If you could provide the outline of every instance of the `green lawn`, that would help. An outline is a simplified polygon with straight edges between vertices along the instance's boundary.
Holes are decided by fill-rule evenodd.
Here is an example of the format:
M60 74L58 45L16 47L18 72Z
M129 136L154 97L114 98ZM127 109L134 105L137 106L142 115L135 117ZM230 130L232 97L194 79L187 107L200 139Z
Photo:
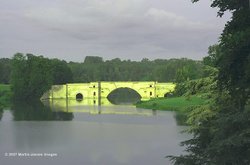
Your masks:
M152 99L148 101L143 101L139 103L136 104L136 107L141 108L151 109L160 110L178 111L182 111L189 107L197 106L202 105L206 103L206 100L198 96L192 96L188 97L184 97L166 98Z
M4 84L0 84L0 91L10 91L10 85Z

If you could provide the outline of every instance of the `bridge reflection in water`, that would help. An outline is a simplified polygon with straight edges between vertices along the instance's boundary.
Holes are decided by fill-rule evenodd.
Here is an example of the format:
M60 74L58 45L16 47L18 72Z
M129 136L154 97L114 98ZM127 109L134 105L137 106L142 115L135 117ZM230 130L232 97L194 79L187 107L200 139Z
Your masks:
M51 110L55 112L77 113L87 113L92 115L105 114L110 114L131 115L140 115L149 116L156 115L156 111L155 110L149 111L151 110L145 110L138 108L132 105L120 105L118 106L113 104L106 98L101 98L100 100L96 99L87 99L87 98L82 100L70 99L53 99L43 100L43 104L50 107ZM149 98L144 98L140 100L149 100Z

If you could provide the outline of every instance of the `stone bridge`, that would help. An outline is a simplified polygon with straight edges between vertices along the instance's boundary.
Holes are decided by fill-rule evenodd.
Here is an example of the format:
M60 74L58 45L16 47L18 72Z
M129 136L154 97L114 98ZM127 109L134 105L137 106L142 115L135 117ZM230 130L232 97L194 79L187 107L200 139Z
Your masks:
M135 82L136 81L120 82L104 82L100 81L102 82L79 83L75 83L60 85L53 85L52 88L41 97L41 100L50 99L78 99L89 98L94 99L103 98L107 98L110 93L115 90L121 88L129 88L137 92L141 97L142 98L152 98L163 97L167 94L173 92L175 87L175 84L171 83L160 83L152 81L147 81L143 82L139 81Z

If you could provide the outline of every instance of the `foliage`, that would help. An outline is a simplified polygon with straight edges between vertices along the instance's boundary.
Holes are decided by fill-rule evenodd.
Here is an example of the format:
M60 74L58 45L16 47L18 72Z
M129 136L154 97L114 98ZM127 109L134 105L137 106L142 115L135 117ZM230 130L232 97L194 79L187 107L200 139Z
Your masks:
M152 109L157 110L161 110L178 111L182 111L184 112L187 108L194 107L202 105L206 103L205 99L202 98L197 96L191 96L188 98L183 96L183 97L164 98L156 99L152 99L148 101L142 101L136 104L136 107L141 108Z
M49 60L52 66L53 74L53 79L54 84L61 84L65 82L73 82L75 83L97 81L147 81L170 82L182 82L187 80L191 80L207 76L207 71L206 66L202 62L184 58L180 59L170 59L168 60L158 59L151 61L147 59L143 59L139 61L122 60L118 58L113 59L104 61L102 57L92 56L86 56L83 62L67 62L56 59ZM0 83L9 83L11 78L10 74L12 69L11 66L13 59L0 59L0 78Z
M44 92L50 89L51 85L55 83L65 83L70 82L72 78L72 74L69 68L67 68L66 62L61 61L57 60L52 60L45 58L41 56L35 56L31 54L24 55L20 53L18 53L13 57L12 61L11 84L11 88L13 92L13 96L14 100L24 100L22 101L28 100L39 99Z
M167 156L177 165L211 165L209 164L218 165L246 165L250 164L249 159L250 154L249 149L250 145L249 144L250 130L249 126L250 122L250 116L249 109L247 109L240 111L232 105L230 96L226 93L221 94L214 96L213 102L204 105L196 108L192 110L188 117L188 124L192 126L187 131L193 134L193 138L189 140L182 142L182 145L186 146L186 150L189 154L178 156Z
M193 134L193 138L182 143L186 148L187 154L179 156L170 156L175 165L250 165L250 143L249 139L250 135L250 111L249 107L250 83L250 18L249 0L234 0L230 1L226 0L213 0L211 7L218 7L219 9L218 15L221 16L228 10L232 12L232 20L227 23L221 36L219 44L217 47L219 51L214 51L214 55L211 54L207 59L211 59L213 66L215 63L218 70L218 74L216 88L211 91L212 95L213 95L209 103L205 105L193 110L189 117L189 121L191 125L189 132Z
M9 85L1 84L0 85L0 109L4 109L2 108L7 107L10 105L11 95L10 87Z
M4 84L0 84L0 91L10 91L10 85Z
M118 58L110 60L103 61L101 57L93 57L87 56L83 63L71 62L68 64L72 71L73 75L73 81L76 82L106 81L149 81L170 82L183 81L187 79L195 79L203 77L205 70L204 66L201 61L196 61L188 59L172 59L168 60L158 59L151 61L147 59L143 59L139 61L122 60Z
M212 76L208 77L194 80L191 80L180 83L177 84L175 89L174 94L176 96L183 96L198 95L207 96L207 98L211 97L211 90L217 89L216 88L217 84L214 76Z
M170 59L168 60L158 59L151 61L147 59L143 59L139 61L122 60L118 58L105 61L100 57L94 56L87 56L83 63L61 61L57 59L48 59L41 56L35 56L31 54L24 55L18 52L12 59L0 59L0 83L11 83L14 99L23 100L28 100L32 98L39 98L43 92L49 88L53 84L62 84L70 82L76 83L81 82L81 83L95 81L141 81L180 82L200 78L210 74L201 61L196 61L184 58L180 59Z
M217 65L218 59L219 59L221 55L220 50L221 52L220 47L218 44L214 44L216 45L209 46L208 51L208 56L204 57L203 60L204 64L212 67L216 67L218 64Z
M102 63L103 61L102 57L94 56L86 56L84 62L84 63L89 64L93 64Z
M51 61L50 59L50 64L52 72L53 82L53 84L63 84L68 83L73 81L73 77L72 73L70 69L67 65L67 62L66 61L62 61L57 59L52 59Z
M243 8L233 13L232 21L228 22L226 26L222 35L220 45L222 50L223 50L221 58L219 60L219 74L218 79L221 90L228 90L232 97L233 101L239 109L243 108L250 97L250 9Z
M11 64L11 60L7 58L3 58L1 59L0 60L0 83L7 84L8 84L10 80Z
M234 14L235 10L236 12L243 9L244 10L249 8L249 1L247 0L229 0L231 1L225 0L213 0L212 5L211 3L211 7L215 8L213 7L219 8L218 15L219 16L223 16L226 11L232 11ZM192 0L192 2L197 2L200 0Z

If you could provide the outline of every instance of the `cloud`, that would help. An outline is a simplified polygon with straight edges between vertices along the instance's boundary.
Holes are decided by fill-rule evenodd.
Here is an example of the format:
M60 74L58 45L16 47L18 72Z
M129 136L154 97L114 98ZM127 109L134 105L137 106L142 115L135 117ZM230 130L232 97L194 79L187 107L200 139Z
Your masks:
M154 2L147 0L74 0L70 1L62 0L60 1L56 0L52 2L47 0L39 2L39 6L27 0L25 1L29 7L21 6L16 12L16 17L14 13L11 18L6 19L13 22L17 16L22 23L31 33L26 32L26 35L40 43L40 52L44 50L45 54L50 52L55 52L62 55L65 60L67 53L71 51L76 54L76 58L82 58L80 54L77 50L86 53L84 55L95 54L109 58L119 57L124 58L132 57L132 59L145 57L153 59L159 57L163 58L178 57L200 58L206 53L206 49L211 43L215 42L221 29L221 25L211 23L201 20L198 21L186 16L181 12L172 11L159 5L167 3L162 0L157 0ZM55 47L62 47L62 50L45 50L48 47L52 49ZM78 48L74 50L70 49L66 50L67 47ZM27 37L23 37L25 43L25 41ZM199 56L198 54L204 52Z

